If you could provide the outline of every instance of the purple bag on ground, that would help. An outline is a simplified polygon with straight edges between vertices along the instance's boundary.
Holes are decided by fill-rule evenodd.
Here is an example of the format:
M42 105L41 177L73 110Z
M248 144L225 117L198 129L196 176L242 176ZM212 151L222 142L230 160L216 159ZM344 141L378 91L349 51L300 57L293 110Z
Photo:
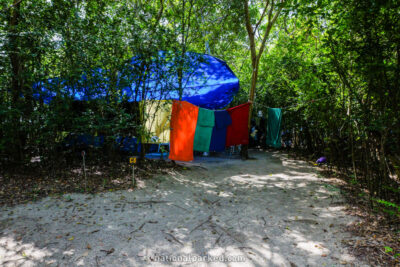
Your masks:
M327 162L327 158L325 157L321 157L315 162L318 164L322 164Z

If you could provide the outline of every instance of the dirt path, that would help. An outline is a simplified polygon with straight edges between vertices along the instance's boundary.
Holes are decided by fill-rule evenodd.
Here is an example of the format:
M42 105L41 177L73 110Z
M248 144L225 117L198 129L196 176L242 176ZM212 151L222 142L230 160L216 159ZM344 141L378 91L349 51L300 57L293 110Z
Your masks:
M0 208L0 266L165 266L169 265L212 266L337 266L354 263L357 267L363 265L348 255L340 240L351 238L350 234L343 231L344 226L356 219L345 214L343 210L345 205L338 189L330 185L323 178L318 178L313 168L301 161L289 160L281 153L251 152L257 159L248 161L206 158L196 162L202 166L167 176L155 177L139 190L113 192L95 195L72 194L61 199L48 198L33 204L21 205L11 208ZM201 254L203 262L166 262L161 260L198 260ZM220 262L224 259L233 262Z

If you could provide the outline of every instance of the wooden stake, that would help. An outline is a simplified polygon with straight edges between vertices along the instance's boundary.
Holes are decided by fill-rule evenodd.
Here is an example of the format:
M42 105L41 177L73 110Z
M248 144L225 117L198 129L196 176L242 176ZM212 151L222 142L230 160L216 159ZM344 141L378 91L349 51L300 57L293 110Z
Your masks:
M85 184L85 193L87 190L87 180L85 164L85 151L82 151L81 155L82 154L83 165L83 169Z

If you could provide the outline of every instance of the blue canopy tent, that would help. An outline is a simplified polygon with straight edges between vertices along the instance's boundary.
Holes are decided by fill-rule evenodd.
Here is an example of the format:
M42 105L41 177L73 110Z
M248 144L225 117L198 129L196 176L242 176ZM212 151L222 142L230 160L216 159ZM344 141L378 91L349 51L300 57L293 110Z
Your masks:
M45 104L50 104L55 97L68 97L78 101L87 101L95 99L107 99L108 85L107 87L108 79L104 70L98 68L91 71L90 75L84 74L81 77L78 81L72 82L65 79L55 78L51 78L45 81L38 82L33 85L33 97L38 100L42 99Z
M220 109L226 107L232 100L239 89L239 80L225 62L215 57L209 55L189 52L182 58L170 52L161 51L146 64L139 56L134 57L119 70L116 86L120 100L124 99L130 102L138 102L142 100L160 100L181 99L201 107L211 109ZM59 78L55 78L36 83L33 87L34 97L49 105L55 97L65 97L80 101L88 101L96 99L109 99L109 84L108 71L98 68L92 70L88 73L83 74L80 79L74 82ZM122 140L122 151L136 152L138 145L133 145L129 137L124 137L130 140ZM125 142L131 144L125 147Z
M220 109L226 106L232 101L233 97L239 90L239 80L225 62L219 59L209 55L190 52L186 53L185 57L179 63L179 57L164 52L160 52L155 64L149 67L151 74L146 84L141 83L130 88L131 92L136 91L140 93L130 97L135 101L155 99L161 100L174 99L178 100L181 94L183 100L204 108L215 109ZM181 81L179 78L179 67L182 67L182 72ZM131 64L136 65L136 60L132 59ZM140 90L135 90L138 86Z
M190 52L186 53L184 59L180 59L172 54L167 52L161 51L145 69L141 69L141 60L137 57L132 58L129 63L120 70L116 88L120 91L121 96L130 102L145 100L158 100L179 99L182 94L182 99L200 107L212 109L221 109L229 104L239 89L239 81L233 72L225 62L215 57L209 55ZM41 99L48 105L56 95L70 97L75 100L84 101L108 97L108 84L107 71L100 69L93 69L89 75L85 74L76 82L71 85L71 83L58 78L49 79L44 82L38 82L33 86L35 99ZM148 75L143 80L138 77L144 75ZM182 75L178 76L180 67L182 71Z

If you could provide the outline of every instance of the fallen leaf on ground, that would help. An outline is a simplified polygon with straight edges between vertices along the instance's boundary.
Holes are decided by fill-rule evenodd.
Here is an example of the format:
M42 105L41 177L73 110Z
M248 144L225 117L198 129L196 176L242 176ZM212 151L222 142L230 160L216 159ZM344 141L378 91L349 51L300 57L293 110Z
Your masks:
M101 250L99 251L106 252L106 255L108 255L114 252L115 250L116 249L112 248L109 250Z

